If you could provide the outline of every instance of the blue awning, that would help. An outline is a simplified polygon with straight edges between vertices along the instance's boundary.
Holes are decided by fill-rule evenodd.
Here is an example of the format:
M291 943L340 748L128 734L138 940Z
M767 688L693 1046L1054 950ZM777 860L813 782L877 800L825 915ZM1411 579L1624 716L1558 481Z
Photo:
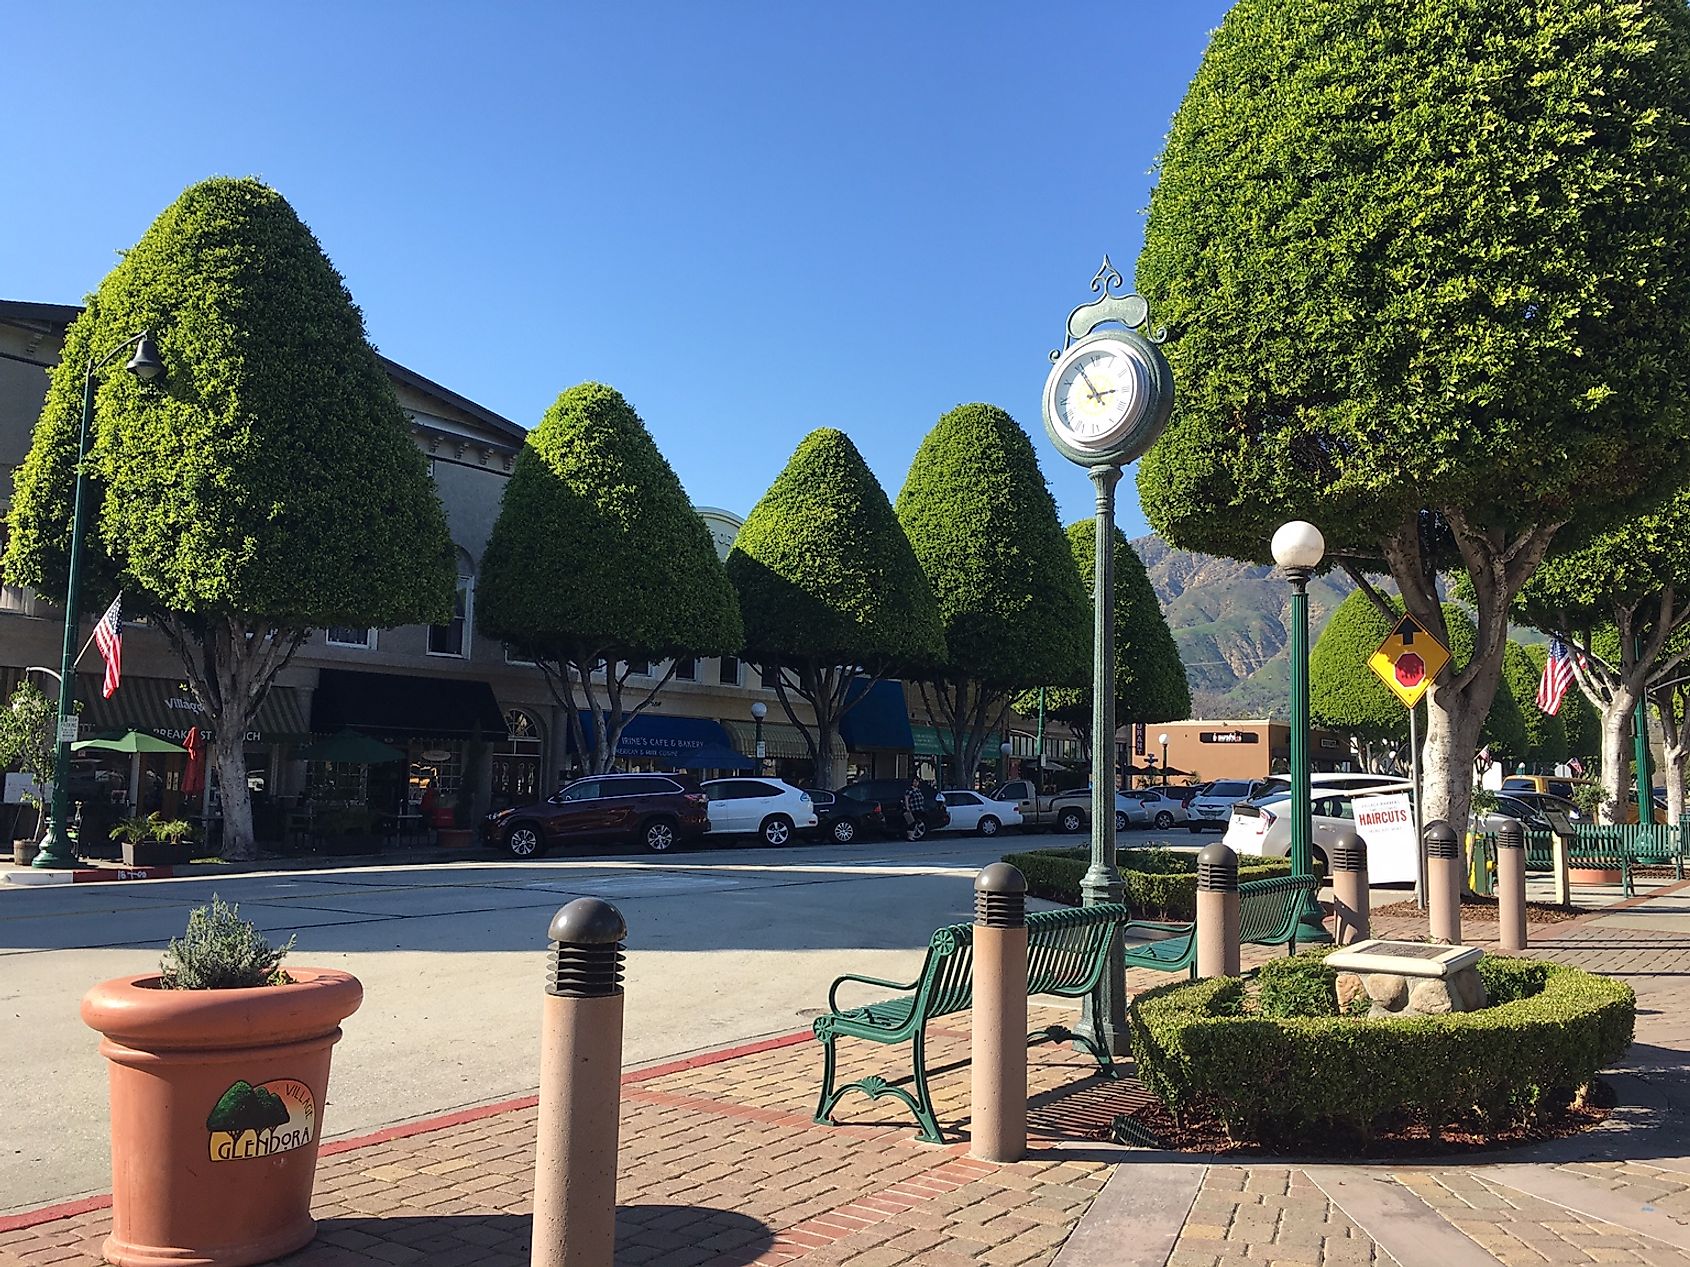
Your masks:
M714 768L745 768L753 763L733 751L732 742L723 726L716 720L648 713L640 713L627 724L618 743L616 756L620 758L646 758L667 762L679 768L705 769ZM580 717L586 741L592 743L596 734L594 715L591 710L581 710Z
M845 701L849 709L840 719L840 733L849 751L864 751L875 749L911 752L914 747L903 682L895 679L885 679L875 682L858 677L848 685Z

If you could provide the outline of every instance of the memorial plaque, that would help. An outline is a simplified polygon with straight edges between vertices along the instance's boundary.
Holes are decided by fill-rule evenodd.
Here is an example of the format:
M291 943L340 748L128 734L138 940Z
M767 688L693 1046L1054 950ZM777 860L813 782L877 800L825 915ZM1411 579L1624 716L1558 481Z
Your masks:
M1327 956L1324 963L1336 970L1363 973L1381 973L1417 977L1442 978L1472 966L1481 956L1480 948L1426 943L1370 939L1355 944Z

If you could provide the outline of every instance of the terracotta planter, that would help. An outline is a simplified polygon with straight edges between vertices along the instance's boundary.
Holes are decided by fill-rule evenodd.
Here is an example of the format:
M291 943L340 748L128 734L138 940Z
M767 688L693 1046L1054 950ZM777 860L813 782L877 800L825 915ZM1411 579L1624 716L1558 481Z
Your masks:
M355 977L332 969L289 967L292 984L251 989L185 991L159 988L157 974L112 979L95 986L82 1000L82 1020L104 1035L99 1051L108 1059L113 1171L113 1231L103 1247L105 1259L119 1267L235 1267L263 1262L304 1246L316 1233L310 1205L332 1046L340 1038L339 1022L359 1007L363 989Z
M1591 885L1619 885L1624 880L1621 871L1616 869L1585 868L1570 866L1568 872L1569 882L1574 884Z

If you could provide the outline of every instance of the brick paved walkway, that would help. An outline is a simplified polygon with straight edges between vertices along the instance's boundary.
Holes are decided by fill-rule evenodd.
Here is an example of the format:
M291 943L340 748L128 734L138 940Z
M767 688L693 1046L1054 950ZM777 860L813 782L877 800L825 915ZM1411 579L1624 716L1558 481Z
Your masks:
M629 1075L624 1087L617 1263L669 1267L774 1265L870 1267L1110 1263L1138 1267L1495 1267L1611 1263L1690 1267L1690 1140L1682 1132L1690 1006L1690 922L1619 915L1533 929L1535 952L1628 977L1640 993L1637 1083L1660 1101L1640 1127L1592 1133L1531 1165L1519 1152L1453 1167L1212 1164L1104 1143L1112 1119L1141 1101L1137 1083L1099 1080L1089 1058L1063 1045L1043 1044L1030 1051L1032 1155L1009 1167L967 1158L968 1017L950 1017L929 1034L934 1096L950 1142L924 1146L897 1102L847 1096L833 1128L811 1122L820 1052L804 1035ZM526 1265L534 1105L520 1100L325 1146L316 1189L320 1237L286 1264ZM110 1212L97 1200L68 1209L0 1219L0 1266L97 1264ZM1117 1235L1096 1247L1107 1205L1144 1204L1134 1171L1192 1176L1164 1235ZM840 1082L874 1073L904 1079L896 1050L842 1042ZM1399 914L1375 924L1378 935L1423 934L1418 918ZM1466 941L1493 940L1494 925L1468 921ZM1134 974L1133 989L1165 983L1166 976ZM1036 1024L1069 1015L1037 1008Z

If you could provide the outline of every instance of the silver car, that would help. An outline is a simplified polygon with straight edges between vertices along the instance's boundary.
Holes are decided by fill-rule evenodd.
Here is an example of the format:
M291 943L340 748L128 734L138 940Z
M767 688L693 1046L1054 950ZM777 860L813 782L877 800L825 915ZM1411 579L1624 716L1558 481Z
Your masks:
M1235 806L1222 842L1241 855L1277 858L1289 856L1291 840L1290 793L1284 793ZM1357 798L1411 791L1411 785L1403 780L1393 784L1361 789L1325 792L1316 787L1311 802L1313 832L1312 849L1317 871L1324 873L1328 862L1326 842L1337 830L1354 827L1355 815L1354 802Z
M1154 789L1138 789L1122 794L1140 802L1149 816L1149 821L1155 828L1163 830L1187 821L1188 813L1184 802Z

